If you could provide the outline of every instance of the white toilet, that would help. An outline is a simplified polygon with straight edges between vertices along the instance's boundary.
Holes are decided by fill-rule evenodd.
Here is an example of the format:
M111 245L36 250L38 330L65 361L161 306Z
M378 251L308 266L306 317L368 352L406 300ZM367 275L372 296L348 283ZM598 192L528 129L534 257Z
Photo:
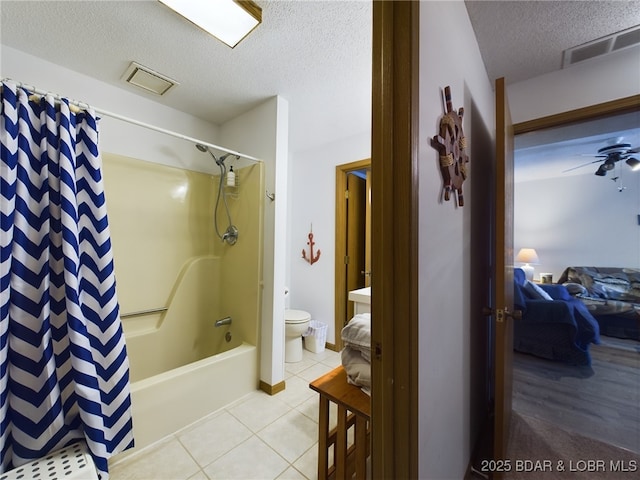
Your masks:
M286 309L285 312L285 362L290 363L298 362L302 360L303 353L302 336L308 329L311 316L308 312L300 310Z

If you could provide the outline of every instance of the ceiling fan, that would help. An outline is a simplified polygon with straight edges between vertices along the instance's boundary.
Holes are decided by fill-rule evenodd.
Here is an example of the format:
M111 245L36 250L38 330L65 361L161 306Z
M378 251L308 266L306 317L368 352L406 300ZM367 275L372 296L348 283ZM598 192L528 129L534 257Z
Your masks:
M627 143L623 143L623 138L617 138L610 141L610 144L599 149L595 155L598 159L563 171L563 173L596 163L602 162L594 174L598 176L606 176L607 172L614 169L616 163L623 160L630 167L632 171L640 171L640 161L631 155L640 152L640 147L631 148L631 144Z

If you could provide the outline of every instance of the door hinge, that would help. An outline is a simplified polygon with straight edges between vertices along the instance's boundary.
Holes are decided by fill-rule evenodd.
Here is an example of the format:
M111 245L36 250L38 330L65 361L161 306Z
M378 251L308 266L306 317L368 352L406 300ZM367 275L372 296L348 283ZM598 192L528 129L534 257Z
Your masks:
M345 199L349 199L349 190L345 190Z
M344 264L348 265L350 260L349 256L347 255L345 256L344 257Z
M382 347L380 342L376 342L374 348L374 356L376 359L377 360L381 360L382 352Z

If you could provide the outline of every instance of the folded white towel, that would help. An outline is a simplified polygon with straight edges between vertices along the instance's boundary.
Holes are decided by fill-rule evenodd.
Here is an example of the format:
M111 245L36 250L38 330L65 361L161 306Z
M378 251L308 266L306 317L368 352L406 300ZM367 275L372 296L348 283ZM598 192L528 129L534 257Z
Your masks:
M360 387L366 394L370 395L371 381L371 364L362 356L360 351L347 346L342 350L341 354L342 364L346 372L348 383Z
M345 346L348 346L361 352L362 356L369 362L371 361L371 320L370 313L356 314L341 331L341 337Z
M366 347L370 347L371 327L371 320L370 313L365 313L361 314L358 314L353 317L342 330L341 335L342 340L354 345Z

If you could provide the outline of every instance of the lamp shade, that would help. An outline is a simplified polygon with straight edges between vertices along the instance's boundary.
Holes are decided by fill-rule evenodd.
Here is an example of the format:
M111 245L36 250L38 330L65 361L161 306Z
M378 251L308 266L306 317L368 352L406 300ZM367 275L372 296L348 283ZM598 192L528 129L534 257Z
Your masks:
M522 248L518 253L515 259L516 262L531 264L540 264L539 258L535 249L531 248Z

